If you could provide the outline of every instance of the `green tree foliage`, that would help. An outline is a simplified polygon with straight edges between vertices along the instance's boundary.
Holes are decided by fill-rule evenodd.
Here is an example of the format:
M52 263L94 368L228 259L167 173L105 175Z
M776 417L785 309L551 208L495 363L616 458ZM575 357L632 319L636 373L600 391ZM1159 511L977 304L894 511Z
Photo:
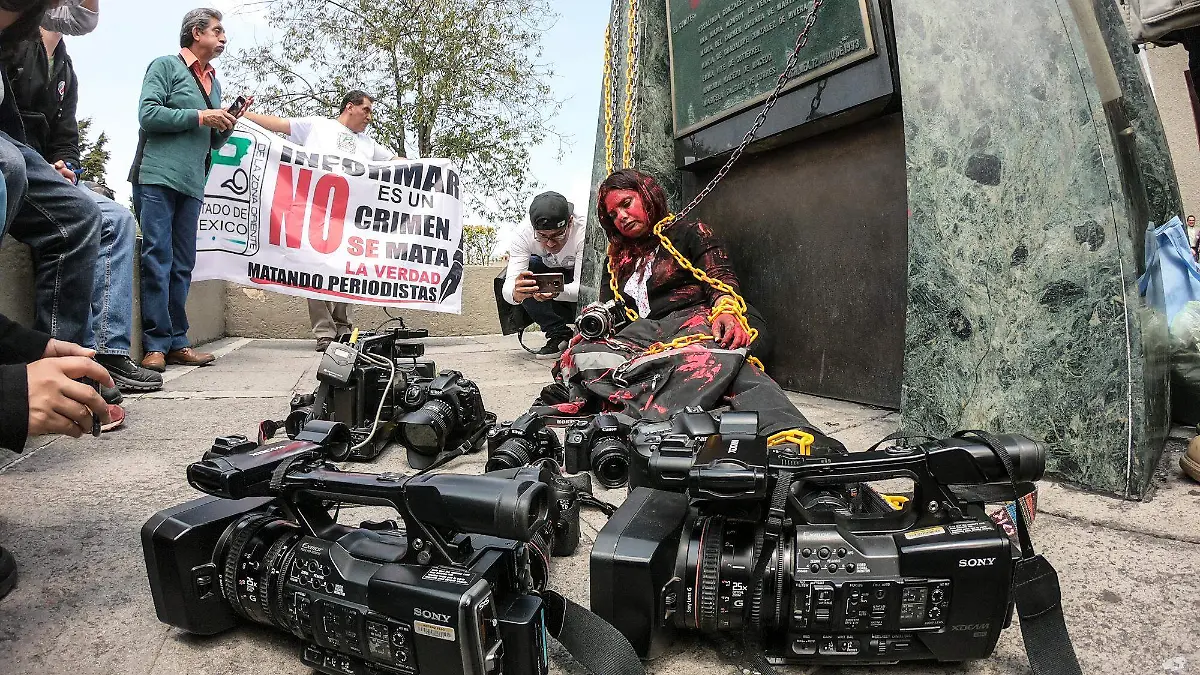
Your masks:
M523 219L523 205L536 186L529 175L529 149L546 140L563 144L551 121L561 106L548 85L553 72L543 63L540 36L556 17L548 0L262 0L252 5L263 8L275 34L272 43L241 50L225 64L226 92L250 92L256 96L255 111L286 116L336 116L345 91L362 88L376 99L371 135L404 156L450 158L460 166L469 207L485 219Z
M92 121L89 117L78 121L80 144L81 165L84 170L83 177L106 186L106 166L111 154L107 147L109 139L105 132L101 132L94 144L88 139Z

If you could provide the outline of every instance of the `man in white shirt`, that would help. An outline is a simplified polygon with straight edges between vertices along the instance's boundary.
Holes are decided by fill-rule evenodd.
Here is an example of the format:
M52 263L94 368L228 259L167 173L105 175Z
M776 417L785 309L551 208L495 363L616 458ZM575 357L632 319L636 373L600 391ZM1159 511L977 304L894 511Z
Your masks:
M366 162L404 159L366 135L365 131L371 120L374 100L363 91L355 90L345 94L339 116L335 119L312 117L288 119L246 112L244 117L271 131L287 135L290 141L323 154L334 154ZM352 331L351 304L309 299L308 307L313 333L317 340L317 351L324 351L333 340Z
M520 225L512 235L505 281L502 294L507 303L521 306L546 334L548 342L536 354L540 357L557 357L565 348L573 333L567 324L574 321L579 290L586 225L574 217L572 205L558 192L545 192L535 197L529 208L529 223ZM561 293L539 293L533 274L563 273L565 283Z

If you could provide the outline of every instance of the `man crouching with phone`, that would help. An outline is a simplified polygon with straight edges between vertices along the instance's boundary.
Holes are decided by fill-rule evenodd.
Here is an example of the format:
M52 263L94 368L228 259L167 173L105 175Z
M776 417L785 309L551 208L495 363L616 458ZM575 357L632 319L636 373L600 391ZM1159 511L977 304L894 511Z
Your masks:
M511 304L521 306L533 321L541 327L547 338L546 344L534 354L539 358L557 358L566 347L573 331L567 325L575 320L586 226L574 216L572 205L558 192L545 192L535 197L529 208L529 223L520 225L512 238L503 293L504 299Z

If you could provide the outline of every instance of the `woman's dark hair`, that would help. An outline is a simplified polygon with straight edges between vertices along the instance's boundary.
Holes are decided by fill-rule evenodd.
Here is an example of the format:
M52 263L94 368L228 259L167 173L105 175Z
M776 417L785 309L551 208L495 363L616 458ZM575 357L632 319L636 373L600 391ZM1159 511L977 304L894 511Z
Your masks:
M669 214L665 192L657 180L651 176L635 169L629 168L617 171L606 178L598 187L597 210L598 220L610 243L609 251L615 262L618 276L624 276L627 269L656 248L659 244L658 238L650 234L638 240L631 240L620 233L605 206L606 195L615 190L631 190L639 194L651 228Z
M14 49L22 42L38 38L39 34L38 29L47 10L56 4L55 0L0 0L0 9L13 12L19 12L20 16L15 22L0 32L0 51L9 52Z

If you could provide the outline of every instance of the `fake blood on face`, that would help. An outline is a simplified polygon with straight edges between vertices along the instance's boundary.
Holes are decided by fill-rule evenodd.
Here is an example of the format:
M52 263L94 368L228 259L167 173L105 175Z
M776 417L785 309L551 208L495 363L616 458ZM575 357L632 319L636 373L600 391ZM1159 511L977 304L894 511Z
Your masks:
M639 239L649 233L651 228L640 194L632 190L613 190L606 195L604 206L618 231L624 236L630 239Z

